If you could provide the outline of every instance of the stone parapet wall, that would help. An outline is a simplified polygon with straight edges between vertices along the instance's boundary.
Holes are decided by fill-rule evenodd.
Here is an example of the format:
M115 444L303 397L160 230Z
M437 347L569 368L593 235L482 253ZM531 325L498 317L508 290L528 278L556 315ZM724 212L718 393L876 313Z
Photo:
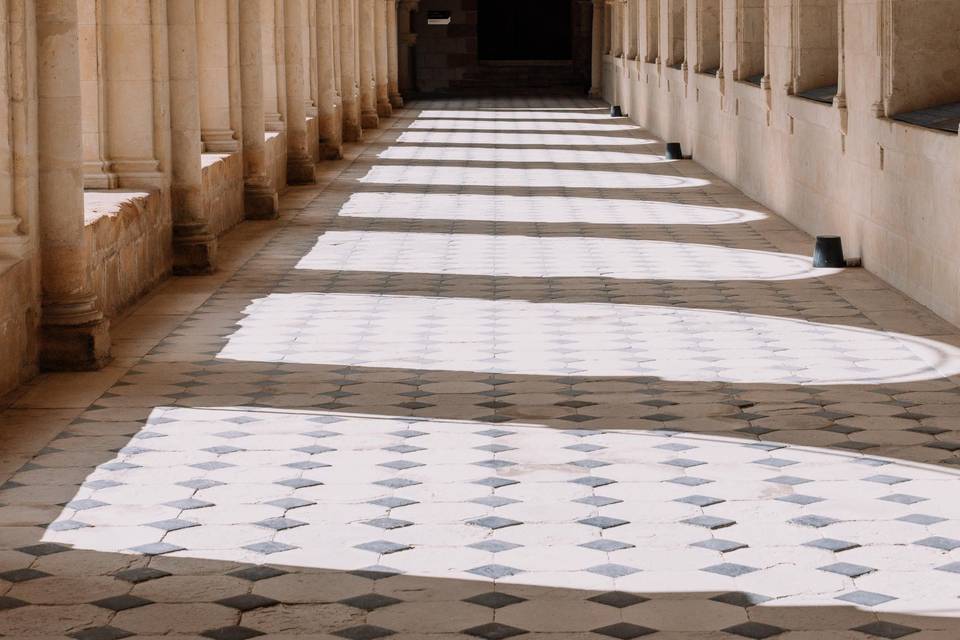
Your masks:
M244 185L242 156L239 152L230 154L203 154L203 206L208 216L209 232L217 236L232 228L244 219L244 208L243 191Z
M273 188L279 193L286 190L287 182L287 148L286 137L283 132L268 132L265 134L266 142L266 164L271 176Z
M85 193L86 219L84 238L87 250L89 278L93 289L98 297L101 309L106 316L113 317L121 313L133 302L169 275L172 267L172 244L169 205L159 192L106 191Z
M34 375L37 369L37 330L41 316L39 290L39 264L35 257L15 261L0 262L0 394L14 387Z

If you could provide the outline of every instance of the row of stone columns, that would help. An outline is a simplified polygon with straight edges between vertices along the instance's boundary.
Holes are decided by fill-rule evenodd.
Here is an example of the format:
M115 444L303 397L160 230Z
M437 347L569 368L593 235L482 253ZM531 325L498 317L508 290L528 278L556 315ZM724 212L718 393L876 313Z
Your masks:
M278 190L268 163L266 131L280 127L285 133L288 183L301 184L315 181L311 146L319 143L323 158L339 157L343 140L354 141L401 105L397 0L186 0L135 0L130 3L105 3L103 9L113 20L108 44L114 59L140 67L132 74L122 63L106 67L115 82L108 86L110 149L94 144L95 163L85 156L78 0L36 0L38 211L43 307L41 325L40 365L46 369L94 369L109 359L109 330L90 285L84 242L84 186L114 186L92 174L115 168L133 179L126 186L169 189L176 274L208 273L216 268L217 243L204 212L202 158L203 150L242 153L245 216L252 219L271 219L278 215ZM319 141L308 139L307 113L316 113ZM115 106L127 103L132 111L126 114ZM266 30L272 10L274 32ZM136 43L140 51L119 51ZM275 43L274 50L265 50L264 41Z

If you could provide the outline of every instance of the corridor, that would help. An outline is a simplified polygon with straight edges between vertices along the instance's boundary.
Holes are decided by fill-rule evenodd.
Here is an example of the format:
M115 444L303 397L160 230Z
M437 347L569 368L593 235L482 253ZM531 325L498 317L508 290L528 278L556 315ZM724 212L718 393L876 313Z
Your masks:
M147 298L114 328L114 364L97 373L44 375L20 389L0 416L0 586L0 636L98 640L153 636L239 640L256 637L585 640L619 639L956 640L960 631L960 331L861 269L813 269L812 239L693 162L663 160L663 143L600 103L578 98L504 98L411 103L335 161L318 167L319 184L292 188L281 200L281 222L247 221L223 238L219 273L171 280Z

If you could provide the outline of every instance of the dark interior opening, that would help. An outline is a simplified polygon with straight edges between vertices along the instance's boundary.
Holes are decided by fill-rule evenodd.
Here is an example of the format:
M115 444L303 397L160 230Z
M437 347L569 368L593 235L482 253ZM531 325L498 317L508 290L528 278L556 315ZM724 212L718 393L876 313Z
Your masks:
M479 59L484 60L570 60L572 56L572 26L571 3L567 0L478 0L478 37Z

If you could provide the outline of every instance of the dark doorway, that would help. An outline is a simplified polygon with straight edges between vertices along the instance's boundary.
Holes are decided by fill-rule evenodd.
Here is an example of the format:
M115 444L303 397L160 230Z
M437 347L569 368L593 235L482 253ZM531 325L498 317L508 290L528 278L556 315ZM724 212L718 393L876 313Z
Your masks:
M570 0L478 0L478 38L479 56L481 60L570 60L572 56L572 21Z

